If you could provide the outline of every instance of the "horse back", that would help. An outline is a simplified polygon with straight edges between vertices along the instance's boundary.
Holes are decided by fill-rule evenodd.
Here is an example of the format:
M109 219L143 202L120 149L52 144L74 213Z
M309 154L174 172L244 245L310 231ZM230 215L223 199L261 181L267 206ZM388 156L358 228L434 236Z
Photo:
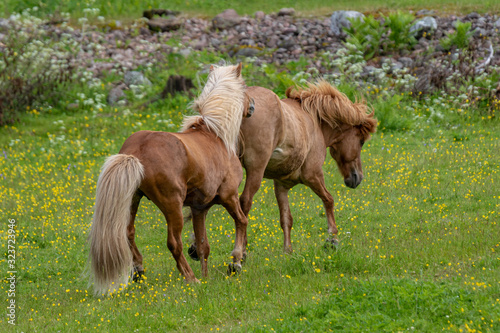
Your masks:
M121 154L128 154L138 157L144 167L145 175L140 188L148 197L154 201L153 197L178 193L183 197L196 190L200 201L211 201L216 194L221 184L227 176L227 173L235 173L232 167L234 163L221 140L212 133L200 130L192 130L185 133L177 133L144 131L136 132L126 140L120 151Z

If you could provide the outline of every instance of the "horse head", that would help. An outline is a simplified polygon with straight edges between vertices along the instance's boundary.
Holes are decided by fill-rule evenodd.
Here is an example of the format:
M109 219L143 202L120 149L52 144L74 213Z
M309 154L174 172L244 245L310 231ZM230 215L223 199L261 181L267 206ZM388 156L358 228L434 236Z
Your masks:
M341 173L344 178L345 185L351 188L355 188L360 184L363 179L363 174L361 158L361 151L364 144L370 137L370 134L374 132L376 128L377 122L372 113L363 124L353 126L345 124L340 127L340 134L330 143L329 150L332 157L336 162Z

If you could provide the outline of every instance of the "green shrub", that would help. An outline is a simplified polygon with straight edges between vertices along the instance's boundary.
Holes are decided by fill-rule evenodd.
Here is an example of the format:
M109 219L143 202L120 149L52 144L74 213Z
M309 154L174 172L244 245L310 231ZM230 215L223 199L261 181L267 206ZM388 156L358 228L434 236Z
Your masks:
M351 27L344 29L348 36L345 43L348 48L351 44L358 50L362 51L366 60L368 60L380 54L381 49L382 38L387 32L387 28L380 23L377 19L371 15L366 17L362 20L358 18L350 19Z
M351 20L351 27L343 29L348 36L345 43L346 47L352 50L357 49L363 53L366 61L378 55L386 54L390 52L413 48L417 41L410 33L410 26L415 18L412 14L398 12L390 14L388 17L382 17L385 19L383 24L373 16L371 15L362 20L358 18Z
M398 13L393 13L388 16L385 21L385 25L390 31L388 38L389 40L387 47L392 50L412 49L417 42L416 38L410 33L410 24L414 21L415 17L410 13L406 13L396 12Z
M455 32L449 34L444 38L440 40L440 43L443 48L448 51L453 47L460 49L464 49L468 47L473 33L471 31L471 23L469 22L463 23L459 21L455 21L455 28L456 28Z

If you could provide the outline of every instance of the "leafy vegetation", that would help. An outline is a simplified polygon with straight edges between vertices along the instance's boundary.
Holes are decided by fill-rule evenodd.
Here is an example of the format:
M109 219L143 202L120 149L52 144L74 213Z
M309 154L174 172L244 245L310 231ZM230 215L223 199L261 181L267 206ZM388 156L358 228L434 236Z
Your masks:
M385 55L404 50L411 50L417 42L416 38L410 32L410 27L415 18L411 13L395 12L385 17L383 16L379 19L375 18L372 14L362 19L358 18L350 19L351 26L344 29L348 37L347 38L345 44L351 51L356 52L357 49L363 53L365 60L369 60L378 55Z
M417 42L416 38L410 32L410 27L414 20L415 20L415 16L409 13L397 12L391 13L385 18L385 24L389 30L388 40L388 44L387 49L393 50L412 49Z
M446 50L450 50L453 46L459 49L466 49L469 45L473 32L471 32L471 22L466 22L464 23L457 20L455 23L455 28L456 28L455 32L447 34L447 37L443 38L440 42L441 46Z
M348 36L346 40L346 46L352 50L359 50L364 54L364 58L368 60L381 53L382 38L387 32L387 28L383 25L374 16L370 15L364 19L356 18L350 20L351 26L344 29Z

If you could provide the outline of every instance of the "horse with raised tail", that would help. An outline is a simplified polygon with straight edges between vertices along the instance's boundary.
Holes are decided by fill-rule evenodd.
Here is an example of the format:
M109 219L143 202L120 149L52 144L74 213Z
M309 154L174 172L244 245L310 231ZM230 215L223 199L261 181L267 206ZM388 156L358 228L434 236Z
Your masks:
M182 133L143 131L136 132L126 140L118 154L108 158L102 168L97 185L95 209L89 237L90 250L89 259L95 294L99 295L124 288L128 283L132 274L136 280L144 274L143 259L135 243L135 217L142 197L145 196L157 206L165 216L168 226L167 245L177 263L177 267L187 281L198 282L183 253L181 234L184 222L182 212L182 206L191 206L197 254L201 261L202 273L205 278L208 274L207 261L210 251L205 225L205 217L210 207L215 204L223 205L235 221L236 237L232 254L233 260L229 268L231 272L241 270L241 262L246 250L246 237L247 219L240 206L238 198L238 187L242 180L243 172L237 155L239 131L243 117L248 116L249 100L245 93L245 86L241 74L241 64L234 66L211 67L207 82L201 94L193 103L193 107L201 115L188 117L184 121Z

